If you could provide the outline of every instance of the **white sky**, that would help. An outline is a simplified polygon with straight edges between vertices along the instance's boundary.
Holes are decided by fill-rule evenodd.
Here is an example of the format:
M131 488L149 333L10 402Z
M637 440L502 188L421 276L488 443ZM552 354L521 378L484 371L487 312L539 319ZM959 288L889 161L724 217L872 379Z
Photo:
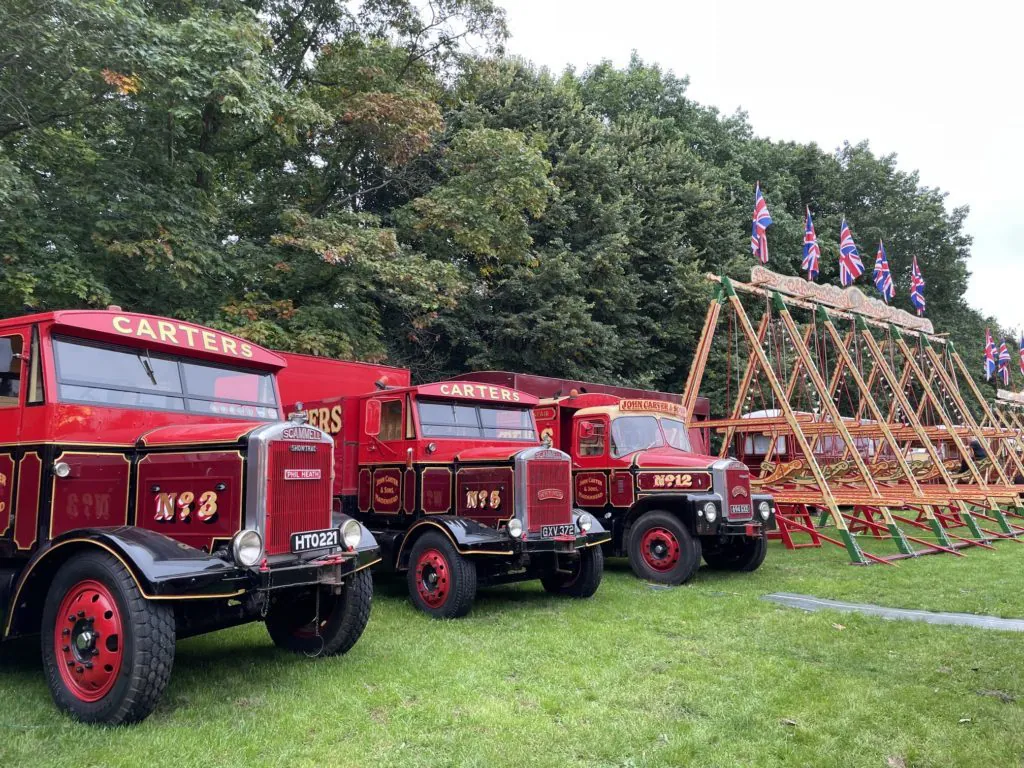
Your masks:
M1015 0L976 0L966 3L863 0L859 3L789 0L702 0L698 2L637 0L497 0L506 9L512 37L506 49L560 73L567 63L581 70L606 58L623 67L634 48L645 61L690 77L690 97L728 113L744 108L756 133L778 140L815 141L827 152L845 141L869 140L875 154L897 153L900 168L920 171L921 184L948 192L947 207L970 205L967 229L974 239L968 302L1008 327L1024 329L1024 262L1013 236L1024 233L1024 110L1020 75L1024 57L1024 5Z

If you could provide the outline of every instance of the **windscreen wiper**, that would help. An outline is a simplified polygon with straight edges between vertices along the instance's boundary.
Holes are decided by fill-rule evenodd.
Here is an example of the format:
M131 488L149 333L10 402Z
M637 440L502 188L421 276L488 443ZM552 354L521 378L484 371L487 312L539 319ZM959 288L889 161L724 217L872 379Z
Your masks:
M152 382L154 386L158 385L157 379L153 368L148 350L146 350L146 355L145 360L141 355L137 355L137 357L143 366L146 373Z

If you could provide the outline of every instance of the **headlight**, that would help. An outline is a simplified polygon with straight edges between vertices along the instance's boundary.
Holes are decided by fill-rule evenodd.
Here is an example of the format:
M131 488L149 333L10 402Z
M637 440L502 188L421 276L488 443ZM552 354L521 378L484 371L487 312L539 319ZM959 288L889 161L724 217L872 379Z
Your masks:
M709 523L714 522L717 517L718 511L716 505L712 502L707 502L703 509L705 518Z
M770 504L766 501L761 501L758 506L758 511L761 518L765 521L769 519L771 512Z
M508 533L514 538L521 538L523 531L523 526L521 521L517 518L513 518L508 521L507 527Z
M345 522L341 529L342 537L345 547L351 550L356 548L361 540L362 536L362 527L358 521L351 519Z
M591 515L587 513L582 513L578 519L578 526L583 533L587 533L592 529L594 521Z
M263 552L263 541L261 536L257 531L250 529L239 531L232 539L232 554L236 564L245 567L255 566L261 559Z

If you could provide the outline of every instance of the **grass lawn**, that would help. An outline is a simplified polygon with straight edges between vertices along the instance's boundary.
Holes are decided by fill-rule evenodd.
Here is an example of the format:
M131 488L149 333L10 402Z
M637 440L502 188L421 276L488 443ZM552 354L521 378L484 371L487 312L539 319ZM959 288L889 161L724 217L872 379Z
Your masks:
M455 622L434 622L411 609L398 583L379 584L369 630L348 656L311 662L275 651L260 624L179 642L172 681L161 707L142 726L112 730L80 726L56 714L33 654L17 648L0 656L0 765L7 766L356 766L773 766L1024 766L1024 658L1021 634L883 620L828 612L810 614L769 604L759 596L777 590L916 608L941 609L1024 617L1024 545L1003 541L995 552L972 550L965 559L943 555L887 566L854 567L839 549L787 551L774 543L764 566L756 574L720 575L703 570L687 587L658 590L634 578L623 561L612 561L597 597L581 602L550 598L534 583L484 590L470 618Z

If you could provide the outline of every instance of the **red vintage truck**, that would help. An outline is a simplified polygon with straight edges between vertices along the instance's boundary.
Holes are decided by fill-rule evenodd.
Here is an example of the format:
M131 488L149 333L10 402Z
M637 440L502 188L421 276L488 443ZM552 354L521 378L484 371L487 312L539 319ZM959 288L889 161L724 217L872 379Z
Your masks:
M740 462L706 455L708 434L699 428L699 421L708 417L708 401L700 397L690 429L676 394L508 372L490 371L460 375L456 380L514 388L540 398L535 417L542 434L572 457L574 503L605 523L613 535L605 550L610 555L626 555L636 575L658 583L682 584L696 573L702 557L710 568L751 572L762 564L767 550L766 532L775 526L775 506L771 496L752 494L748 467Z
M379 559L380 548L362 524L332 511L332 439L326 431L297 420L283 422L276 377L287 363L278 355L237 337L178 320L125 312L113 307L106 311L59 311L0 320L0 638L41 634L42 659L56 706L82 721L111 724L140 721L155 707L170 677L176 639L252 621L264 621L275 645L310 656L344 653L358 640L368 620L372 591L368 567Z
M599 521L572 506L570 457L540 441L532 412L538 399L508 387L449 382L412 386L408 370L283 353L288 365L279 380L287 410L308 412L311 421L336 434L336 496L341 510L364 523L380 542L385 566L406 574L411 603L432 617L449 618L465 615L472 606L478 585L539 579L548 592L586 598L597 591L603 572L602 545L611 538Z

